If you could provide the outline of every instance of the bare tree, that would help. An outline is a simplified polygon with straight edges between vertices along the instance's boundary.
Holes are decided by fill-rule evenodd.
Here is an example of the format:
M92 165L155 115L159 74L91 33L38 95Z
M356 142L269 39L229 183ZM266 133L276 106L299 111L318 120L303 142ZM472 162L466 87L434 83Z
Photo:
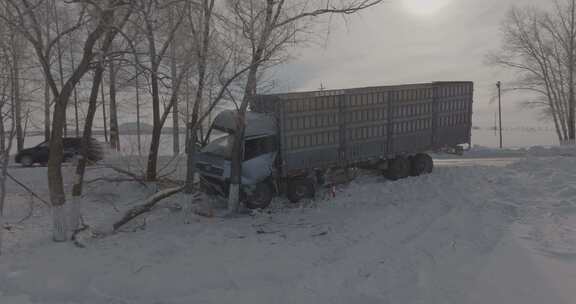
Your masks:
M11 80L12 90L11 88L13 102L14 122L15 120L16 143L17 151L21 151L24 147L24 143L25 137L23 125L23 100L21 91L22 87L22 79L21 66L23 59L23 54L24 44L21 36L15 29L10 29L9 34L9 45L7 45L7 50L11 56Z
M173 155L175 156L180 153L179 114L179 103L177 99L172 106L172 120L173 142ZM177 43L173 42L170 46L170 65L171 79L174 80L178 77L177 56ZM174 17L175 13L172 9L170 12L170 18L171 22L174 22ZM172 90L176 89L172 84ZM176 92L176 96L178 96L180 92ZM179 31L176 33L180 35Z
M14 115L17 100L10 97L14 94L14 86L12 83L16 80L8 77L2 77L0 80L0 253L1 255L4 226L4 208L6 197L6 180L8 171L8 167L13 140L16 135L17 125ZM10 70L15 65L9 60L13 59L12 51L9 45L2 44L9 39L3 39L10 35L6 33L5 29L8 28L0 21L0 38L4 41L0 41L0 67L3 70ZM5 126L9 126L8 130Z
M202 138L202 124L209 119L216 106L228 97L231 89L253 66L241 60L242 46L235 41L236 36L230 29L229 20L220 13L215 12L215 0L203 0L191 7L188 16L188 21L185 26L190 32L189 40L193 42L195 46L194 50L196 67L195 72L195 94L192 106L192 110L188 109L187 134L186 148L187 152L187 170L185 192L189 194L193 192L195 172L195 157L198 146L207 141L207 138ZM209 137L209 131L205 136Z
M238 209L239 203L241 178L242 148L245 126L245 114L249 105L257 94L258 76L260 69L283 53L286 47L297 41L296 33L305 35L310 29L310 23L320 16L337 14L346 15L353 14L381 3L383 0L366 0L316 1L312 4L308 1L267 0L263 1L253 0L228 0L228 6L233 18L231 23L239 32L240 37L244 40L249 52L249 68L244 87L243 96L237 112L236 131L233 140L231 176L228 207L230 211L234 212Z
M83 190L83 186L85 170L88 163L91 146L92 130L93 124L97 109L98 103L98 93L101 87L105 70L105 61L113 62L109 57L112 46L114 41L128 20L131 15L132 11L129 7L124 9L121 15L118 19L117 25L106 33L99 49L99 52L102 56L95 69L93 74L91 90L88 102L88 108L83 131L81 150L81 156L78 160L75 172L76 177L72 189L72 202L70 226L71 231L81 229L81 224L80 219L82 218L81 209L81 197Z
M532 7L512 7L503 23L502 32L504 38L502 50L488 55L488 63L516 72L518 76L516 83L505 91L528 91L536 94L536 101L528 104L541 107L554 123L560 142L574 142L576 135L575 112L576 99L574 90L576 67L576 0L554 1L554 8L550 11Z
M120 138L118 120L117 96L117 87L116 80L117 72L116 64L114 60L110 60L108 66L109 64L109 115L110 119L109 123L110 129L110 144L111 148L117 151L120 151Z
M145 46L140 46L132 44L135 59L140 68L146 71L149 78L152 106L153 125L151 141L147 164L146 175L146 180L156 180L157 176L157 168L158 154L162 129L167 118L173 106L177 99L178 88L173 82L172 87L172 95L161 110L161 83L164 78L169 77L161 69L164 62L168 57L167 53L184 18L184 6L190 5L188 2L176 1L165 3L160 3L154 0L138 0L137 11L138 20L134 21L133 25L138 26L144 37ZM172 11L174 12L173 21L169 16Z
M214 8L214 0L202 0L199 7L191 8L188 15L188 25L191 30L193 40L197 46L195 49L197 58L196 62L197 76L196 93L191 114L189 118L187 146L187 182L185 190L186 193L192 193L192 187L194 179L195 165L194 161L195 157L197 138L197 130L199 123L200 107L204 95L208 58L208 54L211 44L212 16Z
M75 131L75 135L76 137L80 137L80 125L79 110L78 89L76 86L74 89L73 99L74 113ZM72 33L71 32L68 36L69 43L68 47L69 51L69 57L71 68L73 71L75 68L75 62L74 45L74 41Z
M127 4L121 0L100 1L98 5L92 1L76 1L72 3L63 3L61 9L68 9L71 15L77 16L75 22L66 26L51 40L47 44L40 19L40 12L34 9L42 4L44 0L6 0L2 2L4 13L1 18L19 30L33 48L54 98L54 108L52 120L52 127L49 146L48 179L50 198L53 208L53 240L58 241L66 241L68 237L64 205L66 201L61 164L63 160L63 134L65 114L69 100L75 87L86 73L91 69L93 61L97 55L94 50L97 43L105 33L113 28L116 9ZM57 81L58 77L54 75L49 63L51 50L68 33L83 29L89 30L83 44L81 59L72 73L59 88Z

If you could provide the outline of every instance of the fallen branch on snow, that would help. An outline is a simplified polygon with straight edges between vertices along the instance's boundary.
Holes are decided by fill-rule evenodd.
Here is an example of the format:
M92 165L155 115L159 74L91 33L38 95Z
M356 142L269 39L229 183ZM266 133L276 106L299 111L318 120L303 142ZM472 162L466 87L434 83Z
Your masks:
M112 165L110 165L109 164L105 166L117 172L128 176L132 178L133 178L133 180L139 183L145 187L147 187L146 183L144 182L145 180L145 178L129 171Z
M182 191L185 187L174 187L176 188L171 188L160 191L148 198L144 204L135 207L129 210L120 220L113 224L113 230L116 231L121 227L140 215L144 213L149 212L158 202Z
M79 219L81 220L81 224L79 228L74 230L72 236L71 235L71 240L74 245L79 248L86 248L86 244L85 246L79 239L79 234L83 232L88 230L91 227L85 223L82 217Z
M51 204L42 198L33 191L27 186L18 180L8 173L5 174L13 181L17 184L24 189L33 196L42 202L47 206L51 206Z
M127 182L131 182L138 181L132 178L118 178L104 177L100 177L98 178L92 179L84 182L85 184L89 184L94 183L100 181L114 183Z

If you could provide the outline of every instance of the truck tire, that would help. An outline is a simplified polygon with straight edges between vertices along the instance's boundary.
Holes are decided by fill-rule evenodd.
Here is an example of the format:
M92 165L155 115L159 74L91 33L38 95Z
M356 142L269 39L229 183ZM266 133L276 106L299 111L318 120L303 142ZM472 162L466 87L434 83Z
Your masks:
M248 195L247 193L245 196L244 205L249 209L253 210L256 209L265 209L270 205L273 198L274 194L272 186L269 182L262 182L258 184L257 183L256 187L252 193Z
M430 155L426 154L423 154L426 161L426 168L425 173L427 174L431 174L433 171L434 167L434 163L433 159Z
M288 181L287 193L287 197L291 203L297 203L306 198L314 198L316 192L314 183L311 179L307 178L296 178Z
M419 175L431 173L433 168L433 160L428 154L420 153L418 154L417 154L411 158L411 170L410 175L413 176L419 176Z
M408 177L410 174L410 162L407 158L403 157L397 157L389 161L388 167L384 173L385 177L393 181L394 181Z

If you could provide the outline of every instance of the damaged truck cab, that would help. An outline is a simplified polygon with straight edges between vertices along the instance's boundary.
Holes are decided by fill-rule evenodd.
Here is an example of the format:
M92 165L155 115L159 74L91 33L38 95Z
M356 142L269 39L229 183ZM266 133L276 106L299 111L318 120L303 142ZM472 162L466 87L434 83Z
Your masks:
M247 112L245 117L246 123L243 142L242 173L241 181L242 185L242 201L250 208L266 208L276 191L273 182L273 177L276 172L275 162L278 154L278 143L277 122L273 115L261 113ZM226 110L218 114L211 127L210 132L218 132L221 136L215 136L213 140L197 154L195 163L200 175L200 183L203 190L211 194L228 195L231 167L231 157L233 141L233 137L237 136L236 127L237 112L232 110Z
M472 124L473 82L434 82L430 83L267 95L258 96L250 106L250 111L246 113L242 155L241 200L250 209L267 207L275 195L285 194L291 202L314 197L319 185L323 184L330 171L351 168L362 168L380 170L389 180L394 180L431 173L433 169L433 161L428 152L462 152L462 144L470 144ZM197 154L195 165L200 177L200 185L206 193L228 196L231 167L232 140L236 135L236 111L229 110L220 113L213 122L211 132L219 132L220 136L211 135L212 141Z

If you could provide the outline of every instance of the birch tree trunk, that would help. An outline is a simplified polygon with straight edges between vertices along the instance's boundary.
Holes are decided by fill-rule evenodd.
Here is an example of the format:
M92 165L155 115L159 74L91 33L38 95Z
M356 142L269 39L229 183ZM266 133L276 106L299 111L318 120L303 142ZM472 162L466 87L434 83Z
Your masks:
M89 104L86 116L82 140L81 155L78 160L73 183L72 194L72 205L70 217L70 230L76 230L80 228L81 208L81 198L83 187L84 174L88 160L88 147L89 149L92 133L92 128L95 115L97 111L98 92L103 78L104 70L103 66L101 64L94 72L92 87L89 99Z
M117 71L116 68L115 63L112 59L109 64L109 103L110 109L109 113L110 119L110 144L111 148L117 151L120 151L120 142L118 121L117 112L116 87L116 75Z
M176 156L180 153L179 122L179 105L178 98L172 107L173 146L173 155ZM176 46L176 42L174 40L170 45L170 56L171 62L170 66L172 83L172 90L176 89L175 88L174 83L176 80L178 72L177 69ZM174 15L171 10L170 17L172 23L174 19ZM171 24L171 28L175 25ZM176 92L172 92L174 93L179 94Z
M109 143L108 132L107 118L106 109L106 102L104 85L104 81L102 81L100 86L101 92L102 110L103 128L104 134L104 138L106 143Z
M78 100L78 91L76 87L75 86L73 95L74 101L74 113L75 129L75 133L76 139L80 137L79 107ZM69 35L69 47L70 63L73 71L75 68L75 63L73 50L73 46L72 35Z
M140 97L139 78L138 71L136 71L135 81L136 97L136 109L137 129L137 142L138 154L140 157L142 153L141 136L141 128L140 107Z
M198 31L194 29L193 31L196 35L197 44L199 44L197 56L198 65L197 63L198 75L197 88L195 98L189 125L187 127L189 135L187 151L187 167L186 184L184 192L190 194L195 190L193 189L195 174L195 165L196 147L198 140L198 131L201 122L199 121L200 111L205 89L208 57L208 53L210 46L211 21L214 5L214 0L203 0L201 10L200 18L201 22Z
M147 165L146 178L148 181L152 181L156 180L157 176L157 162L160 139L162 127L160 124L160 104L159 91L158 68L157 64L153 63L151 74L152 103L153 117L153 122L152 135ZM153 58L156 57L154 52Z
M45 141L49 141L50 137L51 121L51 100L52 95L47 81L46 80L44 87L44 135Z
M20 50L18 50L18 44L15 40L12 44L14 48L12 52L12 61L13 77L12 82L13 88L12 92L13 92L14 115L16 130L16 146L18 153L24 149L24 144L25 136L23 128L22 115L22 101L20 89L21 89L21 84L20 63L21 59L19 54Z

